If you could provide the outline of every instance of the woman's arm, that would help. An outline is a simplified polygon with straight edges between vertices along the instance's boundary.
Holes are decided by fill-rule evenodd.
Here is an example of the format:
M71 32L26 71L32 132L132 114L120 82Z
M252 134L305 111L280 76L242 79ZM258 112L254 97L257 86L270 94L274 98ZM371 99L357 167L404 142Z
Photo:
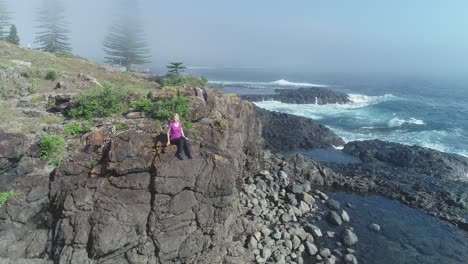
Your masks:
M170 144L170 135L171 129L170 125L168 125L167 136L167 144L165 145L169 146Z
M187 139L184 134L183 129L183 127L181 127L181 134L183 138Z

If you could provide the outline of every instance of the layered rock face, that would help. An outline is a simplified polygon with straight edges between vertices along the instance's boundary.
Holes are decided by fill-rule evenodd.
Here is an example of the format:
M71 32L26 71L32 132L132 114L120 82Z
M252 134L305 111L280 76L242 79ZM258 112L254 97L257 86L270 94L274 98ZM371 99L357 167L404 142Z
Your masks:
M351 102L348 95L344 93L334 91L330 89L317 87L313 87L309 88L287 89L276 89L275 94L269 95L242 95L241 98L250 101L255 102L267 100L272 100L279 101L284 103L299 104L317 104L321 105L326 104L343 104Z
M193 262L204 263L243 262L245 256L239 236L240 228L233 228L239 215L239 185L248 169L258 165L255 161L262 153L262 124L252 105L236 97L219 95L210 90L191 88L184 92L191 98L194 126L199 135L191 142L195 159L179 161L174 157L175 147L164 148L166 134L156 134L143 130L114 134L111 130L101 129L90 133L77 144L69 147L69 151L62 164L49 175L45 162L30 154L35 147L29 147L20 135L2 134L2 191L14 190L20 193L19 197L10 200L7 205L0 209L0 257L2 261L26 261L25 263L118 263L182 263ZM30 170L20 170L25 163ZM230 250L233 245L240 250Z

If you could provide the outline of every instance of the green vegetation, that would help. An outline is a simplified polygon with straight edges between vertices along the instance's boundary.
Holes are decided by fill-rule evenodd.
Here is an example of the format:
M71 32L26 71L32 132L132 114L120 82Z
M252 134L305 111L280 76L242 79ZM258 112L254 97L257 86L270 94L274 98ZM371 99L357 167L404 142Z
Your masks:
M190 86L203 87L207 85L208 81L205 77L202 77L190 75L181 76L175 75L169 75L161 80L161 85L164 86L182 86L186 85Z
M123 111L127 106L126 102L130 101L129 100L128 95L124 91L117 89L109 83L105 83L102 88L98 88L94 90L84 94L80 96L76 103L76 107L69 110L67 115L72 118L78 118L91 119L95 117L108 117L112 115Z
M54 124L59 124L63 123L64 119L63 117L55 114L50 114L46 116L40 118L40 123L49 124L47 125Z
M9 35L5 37L5 41L9 42L13 44L18 45L20 44L20 40L18 35L16 26L15 25L11 25Z
M64 133L73 136L83 134L88 132L91 131L92 126L91 125L91 124L83 122L84 123L78 123L74 122L69 124L64 127Z
M71 50L71 46L69 42L69 37L66 35L70 33L65 27L66 23L64 13L65 10L62 1L58 0L49 0L43 2L42 9L38 12L38 16L37 20L40 24L39 26L40 30L38 32L36 36L36 43L40 44L39 50L45 51L53 53L70 52Z
M119 123L115 125L115 129L118 131L128 130L129 128L129 126L125 124L123 124Z
M146 115L148 115L153 109L153 102L150 100L146 98L142 97L140 100L131 102L130 104L130 108L135 109L133 110L138 111L143 113Z
M182 62L171 62L165 67L167 68L169 73L172 74L178 75L186 69L186 67L182 65L184 63Z
M8 200L8 199L16 197L20 194L19 193L13 192L0 192L0 208L2 208Z
M0 78L0 99L6 100L12 98L16 95L16 91L14 87L11 85L10 85L3 80L2 79L4 78Z
M65 150L65 139L58 135L47 135L39 142L39 146L41 151L41 158L44 160L48 160L50 164L57 166L61 164L62 157Z
M58 79L58 75L59 75L57 71L54 69L50 69L47 73L45 77L46 80L49 80L54 81Z
M158 101L154 103L150 100L145 98L141 98L140 100L130 103L130 107L136 111L143 112L145 115L164 122L169 122L172 118L174 113L178 113L182 122L186 128L190 128L193 126L186 119L190 114L190 101L188 98L181 96L176 96L170 99L163 99Z
M150 58L150 50L144 38L143 28L138 19L138 13L136 9L136 6L133 0L124 0L117 2L120 4L121 14L110 29L108 34L105 38L104 43L104 50L107 55L104 60L111 65L118 65L121 67L125 67L127 71L131 70L131 65L141 65L149 62L148 58Z
M3 70L10 68L12 65L11 64L1 63L0 64L0 69Z
M67 52L58 52L54 53L55 56L61 58L76 58L76 57L73 53L69 52L65 51Z

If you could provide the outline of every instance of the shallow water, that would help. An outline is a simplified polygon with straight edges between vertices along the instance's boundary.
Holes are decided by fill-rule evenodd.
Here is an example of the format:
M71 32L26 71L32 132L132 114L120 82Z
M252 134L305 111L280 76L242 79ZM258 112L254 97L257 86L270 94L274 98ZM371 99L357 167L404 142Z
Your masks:
M338 200L343 208L347 202L351 204L352 208L344 207L350 216L351 221L343 226L339 227L331 226L324 222L318 223L323 231L332 231L339 235L344 228L353 227L358 237L359 241L353 248L359 263L383 264L406 263L404 264L441 263L451 264L459 263L468 264L468 234L446 223L418 210L407 207L395 201L379 196L364 196L341 192L327 194L332 198ZM323 239L321 243L333 249L337 247L331 239ZM381 226L380 232L372 231L369 227L373 222Z

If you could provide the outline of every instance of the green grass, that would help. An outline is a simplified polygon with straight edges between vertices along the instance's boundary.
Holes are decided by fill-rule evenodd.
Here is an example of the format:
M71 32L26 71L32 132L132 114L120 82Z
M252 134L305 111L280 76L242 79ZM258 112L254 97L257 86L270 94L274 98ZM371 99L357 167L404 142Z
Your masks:
M129 126L125 124L124 124L119 123L115 125L115 129L118 131L122 131L130 129L129 128Z
M65 139L58 135L47 135L39 142L39 146L41 151L41 158L50 162L48 163L56 166L60 166L61 162L65 149Z
M0 63L0 69L4 70L10 68L12 65L8 63Z
M0 192L0 208L2 208L8 200L8 199L16 197L20 194L19 193L13 192Z
M83 134L88 132L91 131L92 125L88 123L78 123L74 122L69 124L64 127L64 133L73 136Z

